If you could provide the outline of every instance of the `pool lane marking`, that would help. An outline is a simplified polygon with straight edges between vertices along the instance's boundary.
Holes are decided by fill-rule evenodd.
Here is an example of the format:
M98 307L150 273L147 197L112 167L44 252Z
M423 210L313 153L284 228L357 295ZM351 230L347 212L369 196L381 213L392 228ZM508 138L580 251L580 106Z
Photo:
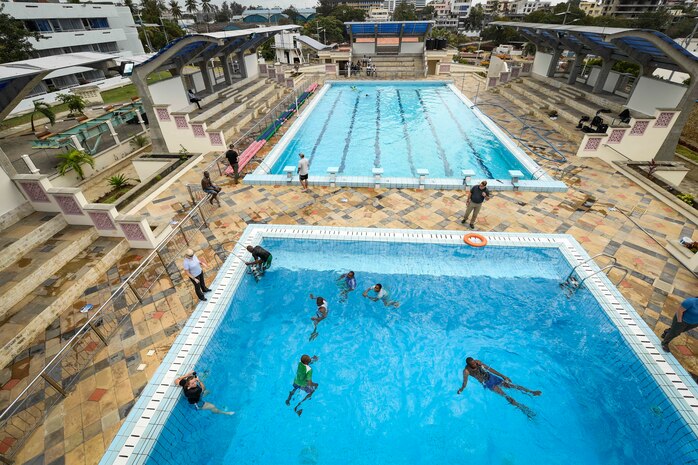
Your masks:
M349 128L347 135L345 139L345 145L343 151L342 158L340 162L339 171L337 172L341 173L344 171L346 159L349 150L349 146L351 141L351 136L353 129L356 117L359 102L361 93L357 92L356 98L353 110Z
M340 90L336 98L331 107L330 111L314 145L308 160L309 164L312 163L313 158L315 155L321 141L325 133L332 118L331 117L334 112L337 105L341 96L344 91Z
M431 130L434 139L436 143L439 155L443 163L446 177L451 177L453 173L448 161L444 150L436 133L436 131L430 116L428 113L426 106L422 98L420 90L415 90L427 122Z
M437 92L437 94L451 117L451 118L456 124L463 137L470 148L476 160L485 174L489 179L493 179L494 177L482 158L478 153L469 137L457 118L455 116L448 104L441 93Z
M413 161L412 152L412 147L406 120L405 118L403 105L401 99L400 91L397 89L397 99L400 111L400 115L403 128L404 137L406 142L407 148L407 158L411 173L416 178L416 172Z
M375 154L374 167L379 168L380 166L380 157L381 153L380 148L380 89L377 89L376 96L376 130L374 146Z

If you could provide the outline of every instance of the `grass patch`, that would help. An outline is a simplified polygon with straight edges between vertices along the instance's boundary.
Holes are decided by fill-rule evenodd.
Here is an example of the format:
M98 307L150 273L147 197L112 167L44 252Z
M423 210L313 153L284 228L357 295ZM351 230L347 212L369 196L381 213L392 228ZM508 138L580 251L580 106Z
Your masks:
M698 152L696 152L684 146L680 145L678 145L675 151L679 154L696 162L698 162Z
M130 102L132 96L138 96L137 91L132 83L122 87L108 90L101 93L103 99L105 104L109 104ZM29 123L31 120L31 112L23 115L6 119L0 123L0 128L9 128ZM172 77L168 71L161 71L150 75L146 81L150 84ZM51 107L56 114L68 111L68 104L59 104ZM41 115L37 114L35 118L35 125L40 127L48 123L47 119ZM67 88L64 92L69 92Z
M106 194L100 197L95 203L101 203L110 204L115 203L118 199L129 191L133 186L128 184L118 189L114 189Z

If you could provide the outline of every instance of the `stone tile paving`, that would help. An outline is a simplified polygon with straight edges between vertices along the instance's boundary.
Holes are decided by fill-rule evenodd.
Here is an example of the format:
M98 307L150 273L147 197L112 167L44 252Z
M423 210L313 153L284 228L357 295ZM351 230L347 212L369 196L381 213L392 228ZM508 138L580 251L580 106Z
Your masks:
M661 245L681 235L691 235L696 227L601 160L572 158L552 173L570 185L568 192L551 194L520 192L499 193L483 207L475 229L489 231L564 233L572 234L591 255L602 252L615 255L620 263L632 269L632 274L618 286L622 293L658 335L666 328L681 301L696 291L698 280L670 256ZM161 298L134 312L117 341L98 354L94 367L78 384L77 388L36 432L18 456L18 463L37 463L96 464L123 421L138 394L159 364L194 305L190 288L183 283L174 289L162 289ZM316 188L306 194L297 187L235 186L221 179L225 194L221 196L222 206L210 217L210 229L220 241L237 239L247 223L305 224L354 227L360 226L377 227L463 230L460 219L464 209L463 193L454 191L378 189ZM185 183L199 183L200 171L206 166L203 162L160 197L169 199L148 205L147 214L154 217L170 218L182 214L191 204ZM691 373L698 374L698 344L695 334L683 334L672 343L672 352ZM568 155L576 150L573 145L555 133L552 137ZM481 94L481 99L513 107L507 101L491 94ZM465 82L465 92L471 96L475 90L476 80L469 78ZM530 122L548 130L542 121ZM635 223L649 231L651 237L642 232ZM524 133L524 138L533 143L532 135ZM614 281L620 278L615 272L610 275ZM497 116L493 110L487 108L486 113Z

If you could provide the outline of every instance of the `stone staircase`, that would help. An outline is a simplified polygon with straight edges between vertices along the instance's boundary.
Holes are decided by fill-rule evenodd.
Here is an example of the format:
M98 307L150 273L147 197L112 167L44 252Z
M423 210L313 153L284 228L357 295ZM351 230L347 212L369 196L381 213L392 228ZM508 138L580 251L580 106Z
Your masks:
M42 342L38 348L36 341L44 341L47 330L54 324L66 331L72 324L81 324L85 317L73 306L88 289L104 277L104 273L116 264L129 249L128 242L120 238L100 238L93 227L67 225L61 215L35 212L0 231L0 246L3 252L0 262L0 386L10 379L13 361L35 356L40 357L36 364L43 366L43 358L51 352ZM90 302L97 308L101 302ZM59 348L63 341L59 339L56 343Z
M376 69L377 77L382 78L409 79L424 78L424 59L422 55L396 56L398 55L372 55L371 60Z

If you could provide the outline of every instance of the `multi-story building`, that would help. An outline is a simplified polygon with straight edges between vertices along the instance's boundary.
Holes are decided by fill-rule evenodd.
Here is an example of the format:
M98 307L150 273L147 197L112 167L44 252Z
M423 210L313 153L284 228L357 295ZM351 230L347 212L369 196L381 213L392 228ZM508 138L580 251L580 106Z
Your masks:
M600 16L603 14L603 3L596 1L581 1L579 4L579 8L588 16L593 16L591 17Z
M516 0L486 0L483 6L485 14L489 16L516 14Z
M662 0L603 0L602 9L602 15L607 16L611 16L629 19L638 17L644 13L653 12L657 10L662 4Z
M550 1L532 0L517 0L514 4L514 8L515 14L520 16L524 16L538 10L551 8L552 4Z
M390 17L390 12L387 8L383 7L373 7L369 9L367 17L367 21L378 22L384 22L389 21Z
M396 6L403 2L414 5L416 9L420 9L426 7L426 0L385 0L381 2L383 6L388 9L391 14L394 12Z
M368 13L371 8L377 8L384 7L391 9L386 5L384 5L384 0L338 0L334 5L345 5L354 8L360 9ZM395 1L393 1L393 11L394 9Z
M29 39L35 50L36 57L42 57L89 51L94 52L108 53L124 57L144 54L144 49L138 37L138 31L129 8L108 3L40 3L11 1L3 2L5 14L22 21L28 30L38 32L44 37L39 40ZM79 68L67 68L51 73L50 78L45 79L31 92L30 97L104 79L103 71L77 67Z

